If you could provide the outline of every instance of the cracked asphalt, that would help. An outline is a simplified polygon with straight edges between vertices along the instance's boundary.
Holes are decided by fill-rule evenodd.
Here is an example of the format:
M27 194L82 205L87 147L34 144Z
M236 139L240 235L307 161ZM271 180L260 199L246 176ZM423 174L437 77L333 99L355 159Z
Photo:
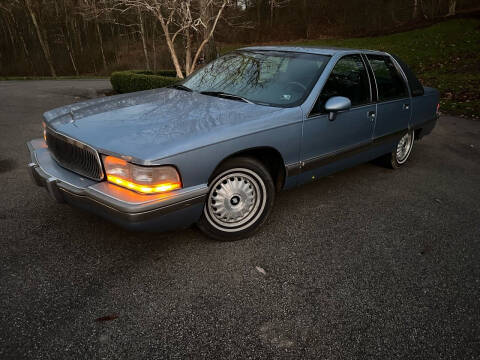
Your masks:
M41 112L88 97L110 86L105 80L70 80L62 81L0 81L0 359L160 359L164 358L327 359L479 359L480 351L480 121L443 116L432 134L415 144L410 162L397 172L369 163L329 176L307 186L280 193L269 221L253 238L231 244L211 241L195 229L159 234L128 232L86 212L53 203L44 189L34 186L24 166L30 161L25 142L41 136Z

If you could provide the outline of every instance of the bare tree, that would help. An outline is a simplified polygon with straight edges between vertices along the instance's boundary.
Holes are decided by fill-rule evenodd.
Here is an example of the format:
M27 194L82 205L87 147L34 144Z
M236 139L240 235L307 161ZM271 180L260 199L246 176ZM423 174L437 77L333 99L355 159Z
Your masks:
M275 10L282 7L287 6L290 1L291 0L269 0L270 14L270 26L272 27L273 25Z
M148 53L148 49L146 39L145 27L142 12L140 8L141 7L137 7L138 23L139 23L140 31L145 59L146 67L147 70L150 70L150 65Z
M418 15L418 9L419 7L418 0L413 0L413 4L412 17L413 20L417 19Z
M457 1L455 0L449 0L449 8L447 16L455 16L456 14L456 9Z
M49 48L48 43L44 38L44 36L39 24L30 0L24 0L26 8L29 14L35 29L39 43L40 43L45 59L49 66L52 77L56 78L56 74Z
M104 5L106 5L106 10L126 12L132 9L150 14L159 22L164 34L164 39L170 54L171 59L178 77L183 78L184 76L176 45L178 39L183 38L183 46L185 53L184 71L187 75L194 71L196 65L203 50L213 36L216 28L224 12L225 7L231 3L231 0L205 0L201 1L197 0L111 0L111 5L104 0ZM201 16L204 14L201 10L206 8L210 9L212 16ZM199 39L198 47L193 51L193 41L195 37Z

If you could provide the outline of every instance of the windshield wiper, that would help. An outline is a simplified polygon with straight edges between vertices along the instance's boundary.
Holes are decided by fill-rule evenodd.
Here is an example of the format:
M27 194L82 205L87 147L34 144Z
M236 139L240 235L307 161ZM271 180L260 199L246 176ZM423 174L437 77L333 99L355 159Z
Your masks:
M169 88L173 88L186 91L191 92L193 92L193 90L182 84L177 84L169 86Z
M219 97L226 98L234 100L241 101L251 104L253 104L253 102L241 96L223 92L219 91L203 91L199 93L206 95Z

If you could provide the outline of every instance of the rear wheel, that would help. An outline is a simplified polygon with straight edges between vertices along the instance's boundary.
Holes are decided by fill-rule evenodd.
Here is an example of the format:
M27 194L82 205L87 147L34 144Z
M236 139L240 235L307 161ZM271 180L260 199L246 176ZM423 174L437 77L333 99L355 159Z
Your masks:
M202 216L197 225L207 236L223 241L232 241L250 236L264 223L273 205L275 193L274 183L270 174L263 164L253 158L243 158L239 157L228 160L217 169L210 184L208 193Z
M407 162L408 158L409 158L413 148L414 140L414 132L413 130L406 133L398 142L391 154L386 155L383 159L384 164L389 167L394 169L398 168Z

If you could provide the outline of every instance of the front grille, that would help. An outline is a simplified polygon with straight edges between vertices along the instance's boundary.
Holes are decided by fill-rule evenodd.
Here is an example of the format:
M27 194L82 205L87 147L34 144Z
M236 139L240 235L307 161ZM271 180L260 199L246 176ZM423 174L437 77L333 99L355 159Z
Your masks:
M103 180L103 172L98 152L89 146L80 142L55 132L50 129L47 129L46 136L46 141L50 152L52 156L57 162L61 166L88 178L95 180Z

